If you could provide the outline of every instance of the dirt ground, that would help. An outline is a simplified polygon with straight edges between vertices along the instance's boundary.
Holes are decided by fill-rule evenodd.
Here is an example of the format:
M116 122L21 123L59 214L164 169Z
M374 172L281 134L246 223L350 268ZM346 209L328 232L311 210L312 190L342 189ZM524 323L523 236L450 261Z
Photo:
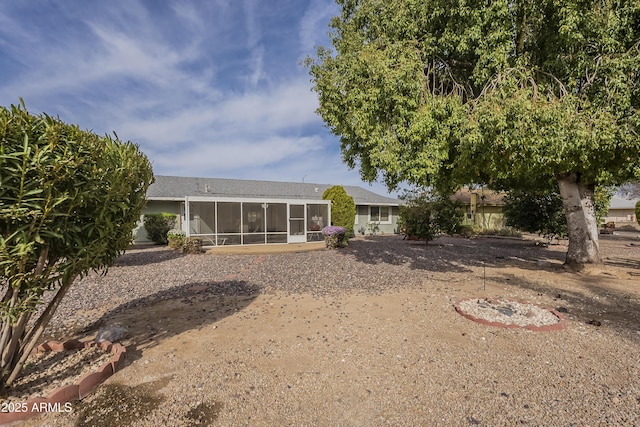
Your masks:
M241 256L247 267L219 282L215 290L206 283L188 284L108 313L96 324L121 324L129 329L127 365L87 398L74 404L71 413L51 413L29 421L25 425L510 425L640 425L640 240L637 233L601 237L605 267L576 273L562 267L565 248L562 244L544 248L531 240L442 238L423 248L424 244L389 237L358 239L342 252ZM510 298L560 310L568 319L566 330L544 333L479 325L457 314L452 304L460 298L489 296ZM331 258L318 274L347 269L357 282L359 273L392 282L394 276L407 286L336 288L327 293L290 289L285 274L277 271L287 259L301 263L310 256ZM477 256L467 257L464 248L471 246ZM267 287L259 282L267 276L273 283Z

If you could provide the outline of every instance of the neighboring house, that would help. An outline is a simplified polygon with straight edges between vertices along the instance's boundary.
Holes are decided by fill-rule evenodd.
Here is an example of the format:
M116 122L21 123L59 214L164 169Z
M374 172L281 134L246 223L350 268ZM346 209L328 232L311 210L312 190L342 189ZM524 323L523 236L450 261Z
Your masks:
M322 240L321 229L331 223L331 210L330 201L322 199L322 193L333 185L320 184L228 179L157 176L147 192L147 204L142 214L166 212L176 214L178 218L178 226L189 236L202 237L204 245L235 245L281 243L295 243ZM356 205L355 231L371 222L379 223L379 231L386 233L397 233L397 220L400 202L396 199L379 195L358 186L343 186L348 195L352 196ZM136 242L148 241L144 227L140 224L136 230Z
M468 225L476 224L480 226L484 229L502 229L505 225L505 220L503 210L505 204L504 199L505 193L499 193L482 188L475 189L463 188L453 195L451 199L460 201L463 205L463 209L465 214L463 224Z
M604 220L605 222L613 222L617 224L624 225L624 223L631 224L637 224L637 218L635 212L635 207L639 199L629 199L616 195L614 195L611 200L608 213Z
M456 193L453 198L462 202L465 210L465 219L464 224L478 224L484 228L497 229L504 227L505 221L503 211L505 193L498 193L481 188L476 190L463 189ZM604 218L604 222L614 222L620 225L633 225L637 224L637 219L635 213L635 207L639 199L629 199L619 196L614 196L611 200L608 215Z

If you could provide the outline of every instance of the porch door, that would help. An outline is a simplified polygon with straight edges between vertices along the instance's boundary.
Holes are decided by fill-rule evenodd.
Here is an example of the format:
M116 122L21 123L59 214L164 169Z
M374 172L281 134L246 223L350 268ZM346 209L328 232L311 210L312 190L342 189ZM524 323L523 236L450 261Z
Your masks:
M288 243L295 243L306 242L305 223L305 205L301 205L291 204L289 207L289 228Z

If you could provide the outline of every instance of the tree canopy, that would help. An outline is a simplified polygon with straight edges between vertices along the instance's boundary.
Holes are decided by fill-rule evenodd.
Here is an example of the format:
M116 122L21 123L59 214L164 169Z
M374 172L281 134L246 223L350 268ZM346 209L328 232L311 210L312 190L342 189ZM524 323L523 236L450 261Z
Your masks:
M574 210L572 197L588 208L587 218L593 217L593 190L596 184L616 185L640 177L640 3L634 0L529 0L485 2L462 0L337 0L342 14L331 21L333 50L319 47L316 58L306 59L321 103L317 111L340 140L344 160L351 167L359 166L363 179L371 181L381 176L391 190L403 182L446 189L469 183L484 183L496 188L530 190L557 189L560 183L567 214ZM569 237L579 234L569 221ZM586 240L598 240L591 231Z
M153 179L152 168L147 158L136 145L106 136L102 137L46 115L30 115L25 108L13 106L9 108L0 107L0 289L3 293L0 308L0 389L12 383L74 279L93 270L106 269L132 243L132 232L140 217L141 210L145 203L146 191ZM52 293L43 311L37 312L46 292Z

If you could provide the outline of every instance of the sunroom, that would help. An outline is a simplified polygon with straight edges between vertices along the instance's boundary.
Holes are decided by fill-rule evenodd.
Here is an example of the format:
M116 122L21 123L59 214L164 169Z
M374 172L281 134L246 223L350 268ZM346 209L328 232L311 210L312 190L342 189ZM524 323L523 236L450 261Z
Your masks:
M324 240L321 231L326 226L331 224L331 208L330 201L320 200L303 200L248 198L220 198L187 196L181 208L182 229L188 237L199 237L205 246L275 244L298 243Z

